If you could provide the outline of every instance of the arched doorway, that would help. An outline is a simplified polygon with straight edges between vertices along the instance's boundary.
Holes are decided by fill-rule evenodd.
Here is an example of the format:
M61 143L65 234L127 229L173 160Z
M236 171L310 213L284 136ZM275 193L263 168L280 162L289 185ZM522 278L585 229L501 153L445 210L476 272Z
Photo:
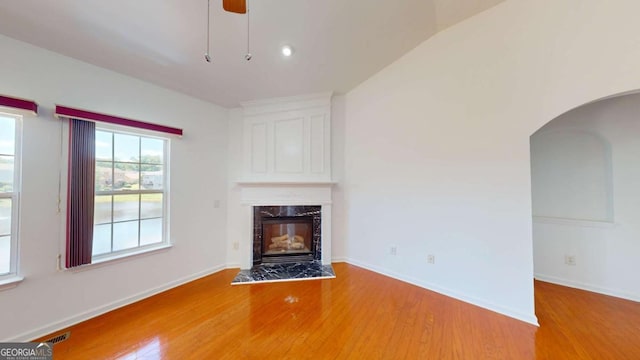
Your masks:
M534 272L536 279L637 301L640 301L640 285L636 274L640 273L640 205L640 94L626 94L589 103L562 114L535 132L530 138L532 186Z

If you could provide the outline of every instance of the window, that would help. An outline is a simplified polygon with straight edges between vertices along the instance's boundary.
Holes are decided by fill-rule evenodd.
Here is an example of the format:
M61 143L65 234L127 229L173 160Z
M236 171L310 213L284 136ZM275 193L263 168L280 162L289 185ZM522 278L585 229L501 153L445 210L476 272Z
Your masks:
M183 135L182 129L56 105L55 116L62 119L68 146L62 148L68 157L67 167L61 173L67 173L66 186L60 192L61 198L66 198L65 211L64 267L69 269L169 247L168 197L169 140L158 134Z
M8 114L0 113L0 279L8 278L17 274L17 241L20 171L20 160L19 147L21 118L17 116Z
M167 184L167 139L157 138L117 132L104 129L97 129L95 139L95 197L94 226L92 259L103 259L115 255L166 244L168 243L166 234L168 189Z

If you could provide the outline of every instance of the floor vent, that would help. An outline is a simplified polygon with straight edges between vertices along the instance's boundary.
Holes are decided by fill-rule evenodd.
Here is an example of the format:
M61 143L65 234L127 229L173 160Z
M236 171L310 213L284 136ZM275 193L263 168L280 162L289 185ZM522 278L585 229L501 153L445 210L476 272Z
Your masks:
M70 332L67 332L51 338L44 341L42 342L48 343L52 343L54 344L59 343L66 340L70 337Z

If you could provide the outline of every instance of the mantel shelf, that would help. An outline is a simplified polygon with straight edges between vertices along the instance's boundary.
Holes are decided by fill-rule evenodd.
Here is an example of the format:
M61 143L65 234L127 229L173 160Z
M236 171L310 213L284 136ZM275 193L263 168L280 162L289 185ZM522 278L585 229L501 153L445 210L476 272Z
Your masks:
M338 184L338 182L332 181L239 181L235 183L241 186L332 186Z

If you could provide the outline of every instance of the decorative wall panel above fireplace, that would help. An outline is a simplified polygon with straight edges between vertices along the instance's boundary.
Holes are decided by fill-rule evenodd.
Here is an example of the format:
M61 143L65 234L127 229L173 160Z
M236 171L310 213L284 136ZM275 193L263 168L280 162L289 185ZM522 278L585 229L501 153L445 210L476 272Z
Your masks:
M330 135L330 93L319 94L242 103L243 109L243 132L244 172L242 182L331 182Z

